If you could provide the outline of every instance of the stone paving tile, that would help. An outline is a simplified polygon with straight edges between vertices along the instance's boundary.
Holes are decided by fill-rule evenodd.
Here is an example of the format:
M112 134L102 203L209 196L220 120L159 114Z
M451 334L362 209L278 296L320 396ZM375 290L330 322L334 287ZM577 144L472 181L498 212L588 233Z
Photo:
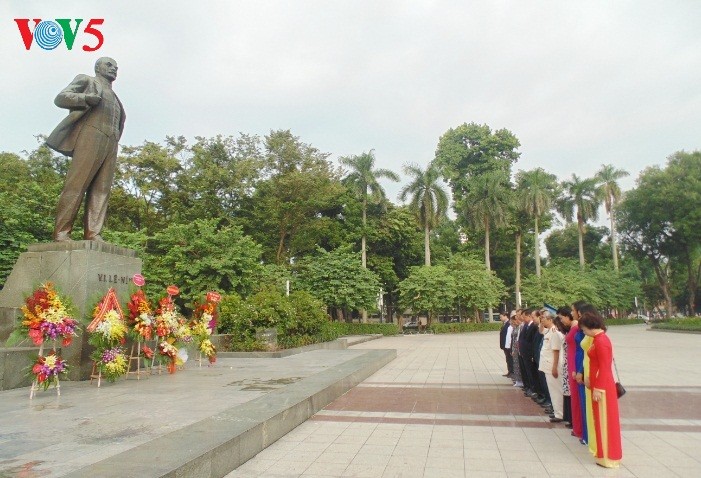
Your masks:
M587 448L579 444L563 426L549 424L541 409L503 378L503 353L496 347L497 333L483 333L447 336L427 335L387 338L360 344L352 348L394 348L398 350L398 358L306 422L319 425L314 434L333 426L335 438L314 463L326 463L335 458L342 462L329 476L432 477L462 476L471 477L591 476L596 477L636 477L701 476L701 385L701 373L697 365L701 360L697 337L647 332L643 325L610 328L619 371L629 393L621 400L624 458L620 469L608 470L596 466ZM353 465L373 455L382 458L384 465ZM266 450L250 461L265 459ZM308 468L302 476L316 476ZM384 453L372 453L373 447L388 447L376 450ZM344 451L337 449L338 445L350 446Z
M382 477L385 470L385 466L371 465L355 465L351 464L344 471L340 476L345 477L367 478L371 478Z

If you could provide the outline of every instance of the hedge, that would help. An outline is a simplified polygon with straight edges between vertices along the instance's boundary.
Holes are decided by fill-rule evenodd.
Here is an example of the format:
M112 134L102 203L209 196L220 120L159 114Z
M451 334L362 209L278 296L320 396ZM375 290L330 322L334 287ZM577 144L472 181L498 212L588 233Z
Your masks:
M701 318L683 318L679 319L672 319L666 322L656 323L652 325L653 329L671 330L688 331L701 331Z
M631 319L621 318L616 319L612 318L605 319L605 323L607 326L614 325L629 325L642 324L646 323L644 319L636 318Z
M502 327L502 323L489 322L491 323L433 323L428 327L430 331L436 334L459 333L490 331L498 331Z
M379 324L375 323L358 323L336 322L331 322L331 327L340 335L357 335L380 334L384 336L389 336L396 335L400 333L398 326L394 324L388 323Z

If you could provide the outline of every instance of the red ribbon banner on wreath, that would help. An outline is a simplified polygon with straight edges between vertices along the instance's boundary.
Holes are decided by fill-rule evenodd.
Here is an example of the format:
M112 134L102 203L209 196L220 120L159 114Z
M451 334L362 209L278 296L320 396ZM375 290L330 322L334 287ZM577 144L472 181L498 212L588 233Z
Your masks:
M98 306L98 311L93 320L87 327L88 332L94 332L97 327L104 319L107 312L114 310L118 313L120 320L124 320L124 315L116 294L115 289L110 288Z

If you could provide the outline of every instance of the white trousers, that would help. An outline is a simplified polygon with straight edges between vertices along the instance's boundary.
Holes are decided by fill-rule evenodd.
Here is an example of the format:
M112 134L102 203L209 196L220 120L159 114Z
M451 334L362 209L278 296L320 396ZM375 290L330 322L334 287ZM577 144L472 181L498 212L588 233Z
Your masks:
M553 377L551 370L545 373L544 371L553 409L553 413L556 418L563 419L563 408L564 402L562 386L562 376L558 374L558 378Z

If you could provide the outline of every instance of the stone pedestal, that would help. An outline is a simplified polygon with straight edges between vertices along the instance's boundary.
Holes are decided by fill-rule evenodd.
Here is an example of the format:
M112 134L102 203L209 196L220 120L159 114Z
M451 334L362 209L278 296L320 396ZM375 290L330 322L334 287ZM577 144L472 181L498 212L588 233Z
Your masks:
M141 273L142 261L136 255L136 251L102 242L90 241L71 241L68 242L36 244L28 246L28 252L22 253L19 258L0 293L0 341L5 340L21 316L20 308L24 303L24 298L44 282L53 282L61 296L70 298L75 314L75 318L82 324L89 323L94 307L111 286L115 289L121 303L126 303L129 298L131 279L135 273ZM71 380L88 379L91 371L90 351L87 342L87 334L83 324L80 335L70 346L63 348L63 357L68 360L70 367L69 376Z

